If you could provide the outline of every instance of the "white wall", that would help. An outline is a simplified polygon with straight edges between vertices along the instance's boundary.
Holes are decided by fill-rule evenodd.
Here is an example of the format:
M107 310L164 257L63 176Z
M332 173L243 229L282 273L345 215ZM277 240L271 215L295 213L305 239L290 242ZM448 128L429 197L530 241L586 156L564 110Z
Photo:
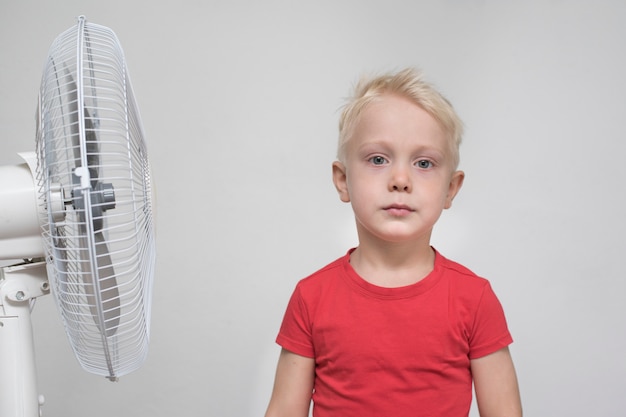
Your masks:
M626 407L626 279L623 270L626 202L625 196L626 26L626 3L621 1L375 0L363 1L176 1L1 1L0 6L0 165L19 162L15 152L34 149L34 115L42 66L51 41L81 14L115 30L125 50L147 137L158 195L158 263L154 297L151 352L145 367L115 383L84 373L73 359L51 297L39 301L34 312L41 391L48 398L43 416L260 416L269 398L278 349L273 341L295 281L344 253L356 241L350 210L337 199L330 181L330 165L334 157L337 111L358 74L419 65L453 102L467 125L461 161L468 178L454 208L444 215L433 242L440 251L490 279L504 306L516 341L513 346L527 416L622 416Z

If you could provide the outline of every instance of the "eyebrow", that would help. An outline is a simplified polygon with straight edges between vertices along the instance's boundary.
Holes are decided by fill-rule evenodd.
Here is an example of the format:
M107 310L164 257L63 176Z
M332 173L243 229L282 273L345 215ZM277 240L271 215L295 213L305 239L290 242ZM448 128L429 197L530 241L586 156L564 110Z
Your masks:
M367 149L372 148L379 147L387 149L393 148L389 143L389 141L377 139L372 140L365 140L365 142L359 143L355 149L357 151L369 150ZM444 157L448 152L448 147L436 147L425 145L418 145L411 153L419 153L423 152L436 153L437 156Z

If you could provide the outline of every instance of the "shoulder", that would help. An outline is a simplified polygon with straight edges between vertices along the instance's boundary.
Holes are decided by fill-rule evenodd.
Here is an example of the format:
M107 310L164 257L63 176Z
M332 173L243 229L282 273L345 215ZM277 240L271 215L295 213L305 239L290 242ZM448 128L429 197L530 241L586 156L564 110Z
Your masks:
M478 275L464 265L446 258L438 253L438 266L441 271L441 275L448 284L451 290L470 297L476 297L480 298L486 292L492 292L490 282L484 277Z
M464 279L477 282L486 282L486 279L478 275L471 270L467 267L444 256L437 252L437 261L438 265L442 268L444 272L449 274L457 278Z
M456 313L456 317L462 322L465 334L468 339L470 348L469 355L471 359L481 357L494 352L506 346L512 342L502 307L488 280L479 276L461 264L446 259L442 263L443 274L447 283L446 293L449 303L449 311Z
M349 266L349 253L328 264L304 278L298 281L292 295L292 304L297 304L301 310L307 311L312 318L320 308L342 302L349 292L350 292L346 277L346 270Z
M331 285L336 282L338 277L342 275L345 269L345 266L349 258L349 254L346 254L323 267L297 282L297 289L307 291L313 290L317 288L322 288L328 285Z

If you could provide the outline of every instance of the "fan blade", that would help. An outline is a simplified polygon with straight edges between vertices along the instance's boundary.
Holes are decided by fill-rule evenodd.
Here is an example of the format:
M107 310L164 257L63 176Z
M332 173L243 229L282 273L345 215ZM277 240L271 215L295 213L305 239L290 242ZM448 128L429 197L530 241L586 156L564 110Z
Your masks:
M87 166L90 172L92 189L96 189L99 177L100 161L98 138L96 133L95 124L87 109L85 107L84 112L85 136Z
M100 291L105 321L104 325L107 336L110 336L116 332L120 319L120 295L114 270L108 248L104 236L102 232L95 232L96 249L96 258L99 271L100 281Z
M65 67L65 88L67 88L67 93L69 97L67 104L69 108L69 112L72 148L74 156L75 166L81 166L80 138L79 133L79 123L78 100L78 92L76 83L69 70Z
M83 261L90 259L86 249L84 251L82 264L85 268L84 283L89 306L94 320L100 330L108 337L116 333L120 320L120 305L119 290L114 270L104 236L102 232L95 232L96 263L97 267L98 285L98 292L101 303L98 303L96 295L96 284L94 280L95 274L91 271L88 263ZM98 306L102 306L102 317L105 321L101 323Z
M69 70L65 67L65 85L68 90L67 92L70 98L68 103L70 120L72 145L75 163L75 167L82 166L82 159L80 129L78 101L78 86ZM83 112L84 130L86 151L87 167L90 173L92 188L96 187L98 181L100 164L98 139L94 121L87 108L83 106Z

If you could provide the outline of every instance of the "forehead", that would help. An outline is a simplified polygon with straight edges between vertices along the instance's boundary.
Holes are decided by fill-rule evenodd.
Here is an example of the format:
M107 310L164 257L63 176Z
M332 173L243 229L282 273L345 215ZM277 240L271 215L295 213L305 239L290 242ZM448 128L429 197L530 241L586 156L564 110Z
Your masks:
M362 111L354 126L350 141L353 146L361 143L374 141L379 142L398 142L428 145L446 150L450 145L446 133L437 120L425 110L409 99L398 95L385 94L370 102Z

